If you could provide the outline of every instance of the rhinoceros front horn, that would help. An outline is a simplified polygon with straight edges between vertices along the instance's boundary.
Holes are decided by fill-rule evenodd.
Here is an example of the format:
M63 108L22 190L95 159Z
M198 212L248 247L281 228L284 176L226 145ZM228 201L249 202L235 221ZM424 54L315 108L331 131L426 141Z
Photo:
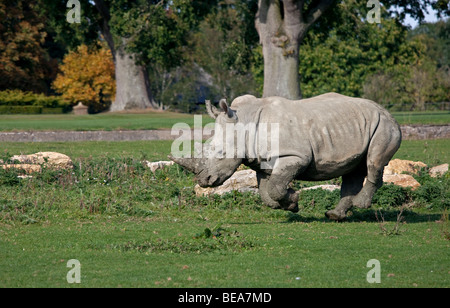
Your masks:
M204 169L204 162L202 159L196 158L178 158L168 154L168 158L188 170L194 173L194 174L198 174L200 172Z

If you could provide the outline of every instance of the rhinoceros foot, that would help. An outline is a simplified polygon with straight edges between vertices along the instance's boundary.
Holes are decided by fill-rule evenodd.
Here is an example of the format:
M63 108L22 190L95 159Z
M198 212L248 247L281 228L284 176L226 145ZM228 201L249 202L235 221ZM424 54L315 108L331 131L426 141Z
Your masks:
M338 221L342 221L346 219L346 214L344 211L340 211L335 209L331 210L330 210L325 213L326 217L332 220Z
M290 211L294 213L295 213L299 212L299 208L297 203L290 205L286 210Z
M298 202L299 196L298 192L294 191L293 189L289 188L286 195L284 199L280 200L280 205L282 209L296 213L299 211Z

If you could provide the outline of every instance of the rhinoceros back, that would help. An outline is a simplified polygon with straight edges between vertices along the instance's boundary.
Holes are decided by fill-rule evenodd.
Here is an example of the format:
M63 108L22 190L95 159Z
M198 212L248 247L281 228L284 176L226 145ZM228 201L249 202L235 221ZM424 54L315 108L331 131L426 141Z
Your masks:
M263 106L259 119L259 123L278 123L280 129L279 144L279 156L298 156L311 161L310 166L302 175L303 179L319 180L331 178L342 175L356 166L365 156L372 138L377 130L395 131L399 130L398 125L392 117L384 108L369 100L354 98L334 93L329 93L312 98L296 101L292 101L277 97L273 97L262 99Z

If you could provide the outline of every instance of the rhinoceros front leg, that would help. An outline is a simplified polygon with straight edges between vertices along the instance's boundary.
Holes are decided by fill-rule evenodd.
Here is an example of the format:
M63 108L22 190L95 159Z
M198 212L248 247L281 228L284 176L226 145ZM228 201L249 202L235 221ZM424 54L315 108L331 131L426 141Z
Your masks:
M268 193L268 184L270 177L270 175L261 172L257 172L257 177L259 193L264 204L272 208L273 209L280 209L282 208L279 202L272 199L270 197Z
M259 175L259 189L262 200L267 205L275 209L282 209L294 212L298 212L298 204L299 194L289 187L289 184L294 180L299 173L307 167L308 162L298 157L283 157L278 159L276 164L270 175Z

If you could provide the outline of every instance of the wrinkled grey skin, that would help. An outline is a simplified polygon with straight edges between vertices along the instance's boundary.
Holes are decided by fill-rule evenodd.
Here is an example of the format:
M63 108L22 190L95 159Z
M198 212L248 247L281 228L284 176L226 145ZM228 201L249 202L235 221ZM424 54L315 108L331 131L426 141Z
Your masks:
M336 208L327 212L326 217L335 220L343 220L351 207L369 208L371 204L373 195L382 184L383 170L400 146L401 140L401 132L398 124L384 108L369 100L349 97L334 93L329 93L315 97L296 101L292 101L279 97L257 98L247 95L236 98L229 107L222 99L220 103L221 113L209 104L208 113L216 119L216 124L229 122L244 123L279 123L279 153L277 161L273 169L262 169L261 164L269 155L255 145L255 136L246 135L246 147L256 150L257 156L241 158L229 158L171 159L196 174L196 178L200 186L204 187L220 185L232 175L242 162L257 172L259 190L263 203L275 209L283 209L297 213L299 194L288 187L292 180L326 180L342 176L341 198Z

